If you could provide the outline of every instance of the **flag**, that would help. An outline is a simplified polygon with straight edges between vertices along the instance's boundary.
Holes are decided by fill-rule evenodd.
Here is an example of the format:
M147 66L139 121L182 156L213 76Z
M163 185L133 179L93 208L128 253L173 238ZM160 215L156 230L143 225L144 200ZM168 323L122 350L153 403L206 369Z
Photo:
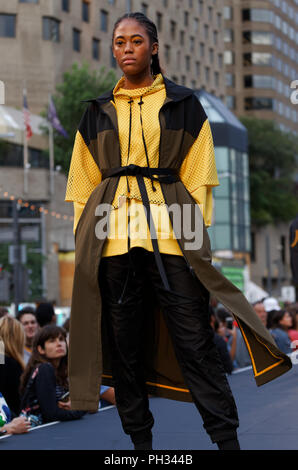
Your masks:
M27 98L27 93L25 88L23 91L23 106L24 118L24 122L26 130L26 140L29 140L32 136L33 134L32 129L30 123L30 112L28 107Z
M56 109L53 100L51 96L49 99L48 115L48 119L52 126L61 134L66 138L68 138L69 137L67 131L63 128L57 115Z

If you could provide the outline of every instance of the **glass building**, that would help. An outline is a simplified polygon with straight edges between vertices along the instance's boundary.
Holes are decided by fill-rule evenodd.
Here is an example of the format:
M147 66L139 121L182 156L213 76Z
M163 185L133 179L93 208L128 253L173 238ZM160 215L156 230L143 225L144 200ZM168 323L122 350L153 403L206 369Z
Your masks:
M224 105L222 101L204 90L196 91L196 93L208 117L212 131L215 149L216 162L220 186L213 188L214 203L213 220L212 226L208 230L211 242L212 251L231 251L246 254L250 253L250 211L249 188L248 141L247 130L232 112Z

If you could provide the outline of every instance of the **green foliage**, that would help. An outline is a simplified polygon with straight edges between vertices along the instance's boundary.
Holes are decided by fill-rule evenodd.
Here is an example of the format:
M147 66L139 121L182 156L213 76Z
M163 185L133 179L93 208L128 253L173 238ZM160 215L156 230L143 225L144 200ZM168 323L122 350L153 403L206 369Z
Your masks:
M55 165L60 165L67 175L68 171L73 147L75 134L82 115L86 107L86 103L82 103L83 100L97 97L114 87L117 80L115 72L112 70L106 71L104 66L99 71L90 69L89 64L85 62L80 66L75 62L70 69L64 73L62 83L56 86L56 93L53 98L59 119L64 129L68 132L69 138L67 139L54 130L54 143ZM44 118L47 114L47 109L42 114ZM43 132L47 132L46 128Z
M46 257L36 250L39 248L39 244L36 242L24 242L21 244L25 244L27 248L27 262L25 266L24 266L28 271L30 282L29 288L31 292L26 299L20 299L23 301L34 301L38 298L42 296L42 275L41 271L43 263L46 261ZM0 260L4 270L11 273L11 280L13 283L13 266L9 262L9 243L0 243ZM10 297L10 301L13 302L13 285L11 285Z
M241 121L248 130L249 147L250 185L251 215L252 222L258 225L263 225L269 223L288 221L295 217L298 211L297 185L294 178L298 171L297 164L297 158L298 138L292 133L287 133L280 130L274 121L259 119L252 117L242 117Z

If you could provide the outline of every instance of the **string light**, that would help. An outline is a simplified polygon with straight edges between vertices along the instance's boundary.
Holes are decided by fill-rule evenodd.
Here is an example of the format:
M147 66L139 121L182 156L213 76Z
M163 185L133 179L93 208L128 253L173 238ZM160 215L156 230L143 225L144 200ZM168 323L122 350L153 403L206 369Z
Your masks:
M13 195L8 193L7 191L3 191L1 187L0 188L0 194L2 193L4 197L9 199L12 201L16 199L17 199L17 203L21 206L27 208L33 212L37 210L41 213L54 217L57 219L73 221L75 217L53 211L49 212L49 210L44 208L43 206L38 206L33 204L29 205L31 204L27 201L24 201L24 200Z

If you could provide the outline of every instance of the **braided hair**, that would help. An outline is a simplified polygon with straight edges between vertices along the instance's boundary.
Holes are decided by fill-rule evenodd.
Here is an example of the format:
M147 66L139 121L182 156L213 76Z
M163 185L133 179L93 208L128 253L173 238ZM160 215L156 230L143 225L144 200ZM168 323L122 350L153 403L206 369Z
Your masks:
M115 31L122 20L127 19L133 19L135 20L144 27L150 39L150 43L158 42L158 35L156 26L147 16L140 12L136 12L132 13L127 13L125 14L117 20L114 26L112 38L113 42ZM152 75L156 75L162 72L159 61L158 53L153 55L152 54L151 73Z

